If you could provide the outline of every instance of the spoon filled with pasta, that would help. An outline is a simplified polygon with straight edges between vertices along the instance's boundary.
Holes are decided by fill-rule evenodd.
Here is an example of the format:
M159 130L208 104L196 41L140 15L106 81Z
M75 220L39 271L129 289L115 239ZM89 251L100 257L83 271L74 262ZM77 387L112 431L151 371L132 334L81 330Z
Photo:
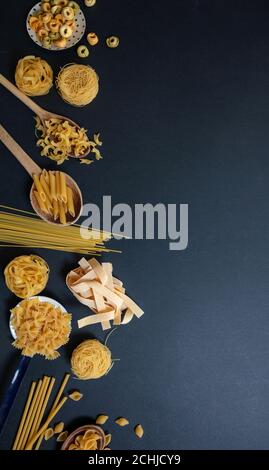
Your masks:
M30 193L30 201L33 208L37 215L47 222L53 224L62 225L64 226L74 224L80 216L83 204L81 191L77 183L68 174L58 171L50 171L42 170L19 145L4 128L0 124L0 140L10 151L21 164L33 179L33 182Z
M9 91L26 105L30 109L36 114L36 130L40 133L40 137L37 143L42 149L41 154L50 158L60 164L69 157L80 159L85 158L92 150L94 143L88 139L86 130L67 117L50 112L44 109L37 104L2 75L0 73L0 83Z

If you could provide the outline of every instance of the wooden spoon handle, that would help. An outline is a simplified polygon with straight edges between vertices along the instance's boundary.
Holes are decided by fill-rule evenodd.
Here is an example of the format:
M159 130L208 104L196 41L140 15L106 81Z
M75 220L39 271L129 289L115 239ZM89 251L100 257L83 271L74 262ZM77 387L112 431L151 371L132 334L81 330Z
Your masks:
M0 82L3 86L20 100L29 108L36 114L42 118L43 109L22 92L12 83L1 74L0 75Z
M3 127L4 126L0 125L0 139L4 145L5 145L21 164L29 174L31 177L35 174L40 174L42 170L19 145Z

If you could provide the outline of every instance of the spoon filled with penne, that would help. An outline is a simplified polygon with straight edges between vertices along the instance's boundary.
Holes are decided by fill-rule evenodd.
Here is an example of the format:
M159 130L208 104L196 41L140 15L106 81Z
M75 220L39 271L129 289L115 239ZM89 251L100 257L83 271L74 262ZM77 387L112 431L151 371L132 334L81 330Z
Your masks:
M86 157L92 150L92 142L87 138L86 130L70 119L64 116L53 113L46 110L41 107L21 91L12 83L1 74L0 75L0 83L9 91L21 101L37 115L37 123L36 128L40 133L43 138L46 137L51 141L55 140L55 136L59 134L61 130L72 136L76 135L78 143L69 145L67 149L56 149L56 154L51 157L45 153L42 153L61 164L67 157L69 157L81 159Z
M42 170L19 145L7 131L0 124L0 140L10 151L21 164L33 179L33 182L30 193L30 201L33 208L37 215L48 223L66 226L73 224L79 219L83 205L82 196L80 189L76 182L67 174L63 172Z

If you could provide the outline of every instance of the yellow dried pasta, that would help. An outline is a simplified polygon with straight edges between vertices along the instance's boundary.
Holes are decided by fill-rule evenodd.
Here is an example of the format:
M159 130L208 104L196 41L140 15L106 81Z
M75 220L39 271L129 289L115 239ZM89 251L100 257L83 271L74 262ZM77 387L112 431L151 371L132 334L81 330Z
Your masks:
M59 434L63 432L64 428L64 422L59 422L61 423L57 423L54 428L54 434Z
M141 424L139 424L135 426L134 431L136 435L138 438L142 438L144 434L144 430Z
M52 69L48 63L44 60L38 57L30 55L19 60L16 68L15 75L15 79L17 87L24 93L29 96L35 96L46 95L49 91L53 84L53 73Z
M117 419L116 418L115 423L121 427L123 427L129 425L129 421L125 418L123 417L121 417Z
M45 260L36 255L23 255L13 259L6 267L4 271L5 282L8 288L18 297L24 299L39 294L46 286L49 274L49 268Z
M60 94L64 101L74 106L84 106L92 102L98 93L99 87L99 79L94 69L87 65L79 64L69 64L63 67L59 73L56 82L57 87Z
M36 117L36 130L40 133L40 137L37 142L37 146L42 147L41 155L49 158L60 164L67 160L69 155L73 155L76 157L83 157L87 151L95 146L97 144L90 142L87 136L86 129L77 127L66 120L56 118L52 118L46 121L44 126L39 117Z
M111 434L107 434L105 437L105 446L108 446L110 444L112 437L112 435Z
M15 330L16 340L12 343L14 347L22 350L22 354L31 357L37 354L43 355L47 359L57 359L60 355L57 349L68 342L71 329L71 314L65 313L59 308L54 307L50 302L42 302L37 298L26 299L19 303L15 308L11 310L11 324Z
M57 438L57 442L63 442L67 439L68 435L68 431L63 431L65 432L60 433L58 437Z
M71 367L74 374L80 379L84 380L93 379L97 379L101 377L107 373L111 367L112 360L111 359L111 353L109 349L104 345L97 340L85 340L73 351L71 359Z
M84 432L84 434L79 435L75 438L74 442L69 445L68 450L98 450L98 442L101 438L101 436L96 432L93 430L89 429Z
M54 434L54 430L52 428L48 428L45 432L44 437L47 442Z
M69 393L69 398L73 400L74 401L78 401L82 399L83 398L83 394L78 391L76 391L72 392L70 395Z
M101 425L105 424L109 418L107 415L98 415L95 422L97 423L95 424Z

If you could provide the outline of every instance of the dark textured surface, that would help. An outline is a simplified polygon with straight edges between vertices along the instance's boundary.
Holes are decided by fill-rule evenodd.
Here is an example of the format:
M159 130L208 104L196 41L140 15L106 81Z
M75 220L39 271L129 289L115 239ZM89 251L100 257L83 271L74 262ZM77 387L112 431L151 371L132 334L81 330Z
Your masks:
M75 109L62 102L55 90L36 101L51 110L68 115L93 130L101 130L104 139L103 160L86 168L71 160L63 166L81 185L86 201L101 202L102 195L111 194L114 202L188 203L190 207L190 241L188 249L181 253L169 252L167 241L127 241L114 243L124 254L104 257L113 262L116 274L125 281L128 291L145 309L146 315L114 333L109 344L115 357L120 358L109 375L98 381L81 383L73 380L69 388L79 388L85 395L81 402L68 404L60 415L70 430L101 412L129 417L131 423L142 422L145 429L144 440L138 441L130 429L118 429L110 421L106 428L113 433L112 449L179 449L267 449L269 440L269 347L268 180L269 63L268 2L260 0L199 0L148 1L98 0L95 8L86 10L88 29L99 33L102 45L93 50L88 61L100 74L101 91L95 102L85 109ZM9 0L1 21L0 63L2 72L11 80L17 59L27 54L37 54L49 60L56 74L62 64L76 60L75 49L54 54L38 48L27 35L24 23L26 15L33 2ZM63 349L61 359L50 363L38 358L33 359L0 442L2 450L10 447L30 382L44 373L55 375L59 382L69 367L70 353L79 340L92 334L104 339L98 326L89 330L74 331L69 345ZM40 165L53 169L53 163L41 159L36 149L31 112L1 88L1 121ZM1 145L1 203L28 209L29 177ZM64 275L80 256L40 251L51 266L51 275L45 294L55 297L73 312L75 320L86 313L65 288ZM6 289L1 273L0 368L2 392L18 353L12 349L8 326L9 309L18 300ZM103 45L104 36L117 33L121 39L121 47L113 52ZM1 249L0 271L14 255L28 251ZM51 439L43 448L55 448L55 442Z

